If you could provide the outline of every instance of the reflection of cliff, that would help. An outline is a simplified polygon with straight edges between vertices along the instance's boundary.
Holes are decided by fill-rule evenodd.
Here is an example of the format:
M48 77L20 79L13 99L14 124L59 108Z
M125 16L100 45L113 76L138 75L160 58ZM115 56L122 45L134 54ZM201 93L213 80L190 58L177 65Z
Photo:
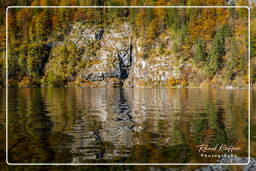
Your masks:
M175 122L179 119L180 116L176 115L180 112L178 110L181 105L180 100L180 96L177 92L173 91L174 95L173 93L171 97L168 93L169 90L163 89L134 89L133 100L133 113L136 124L135 130L138 135L135 139L137 144L158 143L156 144L166 145L177 144L182 143L182 140L175 128L176 124ZM170 136L175 136L175 139L170 140Z
M63 149L69 149L74 162L103 161L112 161L167 162L173 161L178 162L201 162L197 150L195 146L203 142L211 144L220 143L229 143L238 142L240 146L244 149L246 148L246 137L242 130L245 130L246 126L245 118L246 114L246 106L243 101L248 97L243 91L231 91L192 89L156 89L104 88L69 88L67 89L60 89L58 93L52 94L47 89L44 94L50 117L54 124L53 133L62 133L73 137L63 142Z
M114 147L111 152L112 153L106 154L107 159L108 158L113 158L113 157L117 159L121 157L128 157L131 149L133 145L132 138L133 140L133 133L132 128L134 124L133 119L130 112L131 112L131 108L130 106L125 92L124 89L120 88L121 89L113 89L115 93L115 96L111 98L111 94L113 93L107 93L107 105L112 107L106 109L109 114L107 121L102 124L103 128L104 128L100 133L102 137L103 140L107 142L112 142Z
M54 107L52 113L52 119L56 124L54 131L57 132L65 131L65 133L73 137L72 139L65 144L66 148L71 148L71 152L73 156L73 162L81 162L91 160L119 160L129 155L130 148L132 147L132 130L133 122L130 113L130 108L123 89L106 89L70 89L67 91L68 97L75 97L71 100L65 99L65 101L58 104L59 106ZM58 93L54 95L62 97L63 93ZM58 116L54 114L59 112ZM64 106L68 106L67 110ZM68 104L74 104L73 106Z

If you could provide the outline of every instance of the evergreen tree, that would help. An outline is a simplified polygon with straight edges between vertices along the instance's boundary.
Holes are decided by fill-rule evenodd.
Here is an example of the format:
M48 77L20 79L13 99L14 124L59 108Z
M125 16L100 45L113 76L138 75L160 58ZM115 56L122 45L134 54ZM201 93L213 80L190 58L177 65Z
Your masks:
M204 44L202 40L200 38L197 42L195 49L194 58L195 62L199 63L201 62L205 62L206 58L206 54Z
M221 68L222 60L223 55L225 55L225 38L223 33L223 29L218 29L216 34L215 35L213 42L213 43L210 54L210 58L208 60L208 73L210 77L214 76L219 69Z

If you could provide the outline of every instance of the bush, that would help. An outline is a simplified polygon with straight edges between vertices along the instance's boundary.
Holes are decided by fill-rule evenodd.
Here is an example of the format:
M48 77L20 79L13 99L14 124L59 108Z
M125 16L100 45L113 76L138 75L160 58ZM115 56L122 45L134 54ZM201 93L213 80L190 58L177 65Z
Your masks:
M167 84L171 86L175 86L179 84L181 82L179 80L172 77L168 79L170 80L167 81Z
M33 83L29 77L23 77L23 79L18 83L18 87L31 87Z

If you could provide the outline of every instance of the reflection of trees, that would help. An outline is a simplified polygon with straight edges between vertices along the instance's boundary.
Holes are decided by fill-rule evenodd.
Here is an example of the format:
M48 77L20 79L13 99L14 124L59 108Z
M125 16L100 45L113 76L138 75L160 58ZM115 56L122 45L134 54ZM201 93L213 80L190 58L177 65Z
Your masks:
M9 141L9 162L51 162L52 158L52 152L53 152L50 148L48 138L50 134L51 130L52 124L47 115L47 111L45 109L45 105L43 101L41 96L40 89L12 89L9 93L9 137L8 135Z
M225 143L227 143L227 137L224 124L223 121L223 114L224 112L222 108L218 108L214 106L214 104L210 102L211 103L206 104L206 112L208 116L208 122L207 127L208 127L204 133L203 132L204 136L202 141L206 143L208 142L212 144L213 145Z
M198 110L198 114L200 114L200 118L192 121L193 124L196 125L194 130L192 134L195 138L197 144L205 143L209 144L214 145L225 143L230 145L235 144L242 148L245 154L241 155L244 157L248 155L246 153L247 149L246 134L245 132L247 123L246 117L247 113L247 107L246 103L247 93L248 92L240 90L233 91L221 90L209 89L206 96L199 96L203 100L198 104L205 104L205 110L203 111Z
M237 154L241 157L247 157L248 155L248 130L248 91L246 90L229 90L231 91L226 91L226 92L223 96L224 98L222 99L224 106L225 107L223 107L225 111L223 115L223 122L225 126L225 129L227 133L227 138L229 143L236 143L242 150Z
M0 143L1 141L0 146L0 170L6 170L5 165L6 165L4 161L5 161L5 123L4 125L5 121L5 97L6 99L5 94L5 89L0 89Z
M179 92L172 89L134 89L133 100L133 110L132 112L134 116L135 126L134 128L135 132L134 138L135 144L132 155L129 159L129 161L146 162L169 162L173 161L178 158L169 158L174 155L172 148L173 146L177 155L182 153L185 155L182 151L186 153L187 149L186 145L183 145L183 139L181 130L179 129L179 125L181 117L179 109L181 108L180 97ZM176 148L177 146L182 148ZM186 160L185 158L180 160Z
M154 161L156 155L159 162L164 162L166 158L162 160L161 156L169 156L168 162L177 160L177 155L182 153L189 158L178 159L181 162L192 160L189 162L202 162L202 158L200 158L196 146L202 143L208 143L208 145L226 143L235 143L240 141L240 136L245 137L246 133L239 133L239 131L244 131L246 123L246 106L243 100L246 98L246 92L235 92L235 98L231 100L227 99L233 96L229 91L223 90L181 89L139 89L134 91L134 102L133 113L135 120L135 134L134 139L137 140L135 145L134 155L138 157L135 159L133 158L129 160L137 160L145 162ZM235 108L243 108L238 112L233 111L233 116L227 116L228 112L224 106L229 105ZM234 129L238 131L232 132L235 123L230 123L228 119L234 120L235 114L241 116L235 124L242 124ZM216 162L216 160L209 159L204 162ZM241 146L247 146L246 141ZM149 155L154 153L154 156ZM145 156L144 161L142 156Z
M251 105L250 103L251 107L251 153L252 157L256 158L256 94L255 89L253 92L252 90L251 97Z
M42 162L46 161L57 162L124 162L210 162L199 157L196 146L204 142L209 144L226 143L237 143L246 150L247 144L246 140L247 118L246 91L235 91L192 89L130 89L108 88L63 88L57 89L47 88L45 89L14 89L10 94L10 127L10 144L12 161L35 161Z

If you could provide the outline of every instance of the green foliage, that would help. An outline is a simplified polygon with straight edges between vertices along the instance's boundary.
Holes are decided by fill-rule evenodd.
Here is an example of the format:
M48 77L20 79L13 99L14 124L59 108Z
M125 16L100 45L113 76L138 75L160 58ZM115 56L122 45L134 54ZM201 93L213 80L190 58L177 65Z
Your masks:
M0 85L3 85L5 80L5 58L0 58Z
M251 65L251 70L249 71L251 71L250 75L251 79L251 83L254 83L252 84L256 83L256 65Z
M42 80L43 85L48 86L64 86L67 81L70 80L75 73L74 69L77 64L78 60L79 62L79 57L77 57L77 54L79 54L78 50L73 42L64 42L64 43L57 46L52 50L52 54L51 58L46 66L45 75Z
M44 62L42 61L46 59L44 58L48 58L49 52L49 51L46 45L42 43L38 42L34 43L30 43L28 47L27 60L27 65L28 75L33 78L34 78L41 75L44 67L43 64Z
M206 65L206 70L208 74L209 77L213 77L216 73L220 67L221 61L220 63L220 58L216 53L212 52L212 55L211 53L210 57L207 67Z
M206 57L207 55L205 51L205 47L204 42L200 39L199 39L196 44L195 50L194 57L195 62L199 63L204 62L206 61Z
M251 36L251 41L250 39L251 43L251 57L256 58L256 31L254 30L253 29ZM256 19L254 20L255 24L254 24L256 27Z
M247 15L246 10L242 10L234 9L230 10L220 9L201 9L151 8L134 8L110 9L106 8L84 9L73 9L10 9L8 13L9 29L9 78L15 80L19 81L26 77L25 83L31 81L39 85L39 80L43 77L43 85L61 86L66 84L72 77L76 77L77 71L79 67L87 67L94 61L90 57L95 57L96 53L100 46L100 42L90 42L84 50L85 54L89 58L80 61L81 49L77 49L73 43L66 42L57 46L52 50L45 45L50 42L63 42L65 36L69 34L71 28L73 23L79 21L87 24L89 23L97 27L107 27L114 22L118 24L129 21L135 36L139 37L143 40L142 47L144 51L140 56L146 60L151 57L157 45L162 41L160 36L166 33L170 35L166 43L159 46L159 54L164 55L166 50L171 51L177 58L181 58L185 61L190 59L194 60L196 65L201 69L205 68L210 78L217 74L225 73L228 80L232 80L237 76L242 76L246 74L247 62L246 52L237 50L241 46L245 46L243 31L244 27L237 24L245 23ZM190 0L181 2L175 1L151 1L141 0L137 1L119 0L104 1L102 0L93 1L63 0L42 0L38 1L34 0L16 1L8 2L7 0L3 0L0 4L3 10L8 5L109 5L117 6L124 5L203 5L203 1ZM4 43L5 39L4 12L0 10L0 54L4 51L5 47ZM256 39L255 32L252 28L251 43L251 57L256 57ZM226 39L230 37L234 38L233 48L226 49ZM225 0L220 0L214 4L211 2L204 2L208 5L226 5ZM252 15L252 27L255 22L255 11ZM49 61L47 60L50 52L52 55ZM253 71L251 77L256 77ZM167 49L172 46L174 49Z
M216 55L217 58L221 58L220 57L225 55L225 36L223 30L224 29L218 29L215 35L213 42L213 49L212 53L215 55Z
M225 54L226 53L225 48L225 37L229 35L228 27L224 26L221 26L217 31L214 37L213 42L210 53L208 61L208 64L206 69L209 76L212 77L216 74L219 69L221 69L221 68L223 64L223 57Z
M231 43L230 47L231 45L231 54L227 60L226 65L226 75L225 73L227 80L231 80L235 78L235 77L238 73L236 72L238 72L239 58L238 53L238 49L236 41L233 39L232 39Z
M180 30L183 26L184 28L185 23L184 16L183 18L182 14L179 14L176 9L172 8L168 8L166 12L167 13L166 16L166 21L168 25L169 26L176 31Z
M32 23L29 29L30 35L30 37L29 35L31 41L38 40L45 40L47 36L49 33L50 22L49 21L49 11L43 11L33 17L32 19Z

